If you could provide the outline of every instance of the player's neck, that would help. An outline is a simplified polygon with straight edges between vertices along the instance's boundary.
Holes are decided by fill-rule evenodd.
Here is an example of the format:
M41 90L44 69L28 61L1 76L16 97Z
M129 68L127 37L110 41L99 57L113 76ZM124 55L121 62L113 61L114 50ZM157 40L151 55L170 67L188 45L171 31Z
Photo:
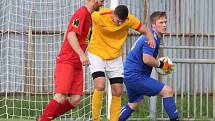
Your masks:
M92 5L89 4L91 3L87 3L86 5L85 3L85 6L89 12L90 13L92 13L94 10Z
M156 32L156 33L159 39L160 37L160 40L163 36L163 34L156 31L155 30L155 29L152 31Z
M157 37L162 38L162 35L160 34L157 35L159 36Z

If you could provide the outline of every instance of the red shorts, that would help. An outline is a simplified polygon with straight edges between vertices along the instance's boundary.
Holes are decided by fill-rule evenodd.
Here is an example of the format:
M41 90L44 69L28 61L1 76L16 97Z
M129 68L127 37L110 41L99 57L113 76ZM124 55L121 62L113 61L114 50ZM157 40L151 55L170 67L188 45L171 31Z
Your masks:
M54 77L55 81L55 93L68 94L74 94L83 95L83 72L82 68L76 68L72 65L68 64L57 63L56 66Z

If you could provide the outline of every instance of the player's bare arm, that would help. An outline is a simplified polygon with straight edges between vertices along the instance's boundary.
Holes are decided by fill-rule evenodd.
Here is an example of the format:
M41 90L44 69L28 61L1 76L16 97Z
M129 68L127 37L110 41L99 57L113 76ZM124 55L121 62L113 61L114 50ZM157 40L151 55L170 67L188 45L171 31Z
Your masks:
M144 36L145 34L148 39L148 42L147 42L150 47L155 48L156 44L152 33L147 29L147 26L146 28L143 24L139 30L138 29L139 32L144 34Z
M67 37L71 46L74 50L80 57L80 61L81 61L83 65L89 65L90 63L89 59L88 58L83 51L80 46L75 32L69 32Z
M159 67L159 61L155 59L155 58L148 54L143 54L143 62L148 65L152 67Z
M152 55L147 54L143 54L143 62L148 65L152 67L159 68L163 69L164 71L168 71L172 70L174 66L172 64L168 63L168 60L167 62L161 61L158 60L151 56Z

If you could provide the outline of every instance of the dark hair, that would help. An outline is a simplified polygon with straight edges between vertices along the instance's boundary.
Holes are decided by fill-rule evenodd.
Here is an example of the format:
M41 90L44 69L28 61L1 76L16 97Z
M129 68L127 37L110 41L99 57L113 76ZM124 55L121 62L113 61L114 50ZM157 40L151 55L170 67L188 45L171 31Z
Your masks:
M128 10L127 6L123 5L119 5L115 8L114 13L122 20L128 19L127 18L128 14Z
M150 17L150 23L152 24L153 23L158 19L162 17L168 18L167 17L167 15L165 11L156 11L152 13Z

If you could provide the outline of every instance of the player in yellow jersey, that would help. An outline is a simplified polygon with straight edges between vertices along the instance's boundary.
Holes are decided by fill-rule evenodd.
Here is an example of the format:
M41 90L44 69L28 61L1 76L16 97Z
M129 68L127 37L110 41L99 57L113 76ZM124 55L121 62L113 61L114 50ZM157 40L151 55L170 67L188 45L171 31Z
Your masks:
M123 5L119 5L112 11L111 9L103 8L97 11L92 14L93 26L93 30L92 37L90 43L88 47L88 56L91 64L90 69L92 76L94 80L94 91L92 99L92 115L93 121L100 121L100 113L102 105L102 101L103 93L105 89L105 74L110 81L111 86L112 98L110 109L110 121L118 121L121 105L121 96L123 89L123 64L121 55L122 53L122 47L128 35L129 28L135 29L141 33L146 35L148 39L148 45L155 48L155 42L152 34L142 23L142 22L133 15L128 12L128 8Z

